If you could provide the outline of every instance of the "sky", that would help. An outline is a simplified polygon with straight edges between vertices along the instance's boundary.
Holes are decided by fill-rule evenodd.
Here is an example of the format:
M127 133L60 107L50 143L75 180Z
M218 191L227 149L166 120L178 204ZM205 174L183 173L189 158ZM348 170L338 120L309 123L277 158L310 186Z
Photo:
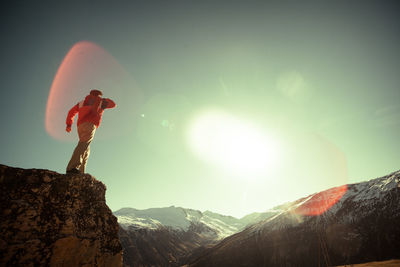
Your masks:
M64 133L66 112L93 88L98 88L117 103L117 108L104 111L103 121L92 143L87 171L107 185L106 202L113 211L124 207L143 208L178 206L240 217L253 212L261 212L280 204L335 186L363 181L389 174L399 169L400 155L398 140L400 129L400 51L400 7L395 1L271 1L9 1L2 3L0 21L1 42L0 117L2 124L0 134L0 163L14 167L48 169L63 173L77 142L76 125L70 134ZM55 96L49 101L52 89Z

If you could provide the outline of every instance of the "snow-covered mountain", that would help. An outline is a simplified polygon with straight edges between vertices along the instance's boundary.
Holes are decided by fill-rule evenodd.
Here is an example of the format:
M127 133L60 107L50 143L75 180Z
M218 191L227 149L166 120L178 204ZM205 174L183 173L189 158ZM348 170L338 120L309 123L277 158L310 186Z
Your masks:
M120 225L120 239L124 249L124 264L132 266L146 266L150 265L161 266L177 266L185 262L190 261L188 257L194 257L199 254L207 247L214 245L221 240L244 229L247 225L275 215L278 211L272 211L264 213L256 213L240 219L230 216L223 215L209 211L202 212L197 210L171 206L164 208L153 208L144 210L140 210L132 208L124 208L114 212Z
M284 205L282 211L225 239L213 247L203 252L190 266L326 266L341 265L400 258L400 203L400 171L383 177L360 183L341 186L317 193Z
M157 229L161 226L172 227L170 228L186 230L190 227L190 222L198 220L202 215L200 211L185 209L177 207L172 206L165 208L153 208L144 210L140 210L132 208L123 208L113 213L117 216L119 224L125 228L129 227L153 229Z
M120 238L124 251L124 264L128 266L180 266L186 264L193 266L324 266L340 265L382 260L400 257L400 175L399 171L387 176L360 183L340 186L307 196L298 200L281 205L267 212L250 214L240 219L215 213L208 211L204 212L176 207L160 208L141 210L125 208L114 213L117 217L120 224Z
M154 230L162 228L167 228L178 231L188 231L191 225L196 224L202 224L215 233L215 239L218 240L231 235L241 230L246 226L250 224L255 223L261 220L275 215L278 211L271 211L263 213L254 213L246 216L240 219L230 216L223 215L209 211L203 212L196 210L172 206L171 207L161 208L153 208L142 210L131 208L123 208L113 213L118 219L119 224L125 229L141 229Z

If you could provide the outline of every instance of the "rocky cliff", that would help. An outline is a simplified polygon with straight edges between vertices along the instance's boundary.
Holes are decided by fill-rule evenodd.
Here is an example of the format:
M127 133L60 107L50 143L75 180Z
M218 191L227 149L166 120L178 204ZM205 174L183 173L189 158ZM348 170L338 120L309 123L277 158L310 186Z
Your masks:
M90 175L66 175L47 170L31 169L21 169L0 165L0 266L122 266L122 249L118 236L118 223L105 202L105 185Z

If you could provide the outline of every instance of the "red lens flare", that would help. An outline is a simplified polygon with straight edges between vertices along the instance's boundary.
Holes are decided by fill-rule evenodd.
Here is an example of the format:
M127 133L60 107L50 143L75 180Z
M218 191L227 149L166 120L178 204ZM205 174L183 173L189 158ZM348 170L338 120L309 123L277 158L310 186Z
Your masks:
M303 204L302 202L299 207L295 209L295 213L300 215L315 216L323 214L327 211L338 202L347 191L347 185L342 186L336 187L319 193L311 196L311 197L305 199Z
M293 143L292 148L297 150L294 154L296 162L301 168L295 171L299 174L294 181L294 186L310 192L319 192L321 188L331 188L299 200L294 203L294 213L299 215L316 216L323 214L335 205L343 196L347 191L348 176L347 161L344 153L340 148L323 136L317 133L310 133L302 138L297 143Z
M103 93L103 97L113 99L116 103L118 107L110 111L106 111L103 116L102 128L97 135L101 137L106 137L115 136L128 131L126 122L130 120L132 126L132 118L136 118L135 114L141 101L141 91L135 86L135 82L119 63L107 52L99 46L91 42L86 41L82 41L75 44L67 53L57 71L51 86L48 98L46 110L45 123L46 130L50 136L58 140L74 140L76 136L65 132L65 122L68 111L88 94L91 89L100 89Z

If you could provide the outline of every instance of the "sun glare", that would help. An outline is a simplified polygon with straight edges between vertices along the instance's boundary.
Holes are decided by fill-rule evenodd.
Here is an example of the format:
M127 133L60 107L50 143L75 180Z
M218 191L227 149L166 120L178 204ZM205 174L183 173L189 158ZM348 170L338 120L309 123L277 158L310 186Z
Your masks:
M212 110L203 112L196 116L189 127L188 136L189 144L193 151L202 159L225 169L241 174L259 174L264 173L272 169L278 161L279 153L277 142L269 136L263 130L256 126L232 115L226 112L217 110Z

